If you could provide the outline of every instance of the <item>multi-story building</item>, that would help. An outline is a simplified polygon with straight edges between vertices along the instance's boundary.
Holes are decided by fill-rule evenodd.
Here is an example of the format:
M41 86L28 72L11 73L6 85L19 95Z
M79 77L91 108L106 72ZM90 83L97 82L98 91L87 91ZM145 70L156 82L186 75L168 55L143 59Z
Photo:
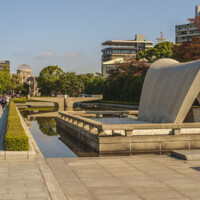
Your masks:
M121 58L128 56L132 57L136 57L136 54L140 51L153 47L153 42L151 41L146 41L144 37L144 35L138 34L136 34L135 39L136 40L112 40L106 41L102 43L102 67L101 71L104 76L104 77L108 75L107 72L109 67L110 70L111 64L113 69L115 61L119 61L119 59L120 57L122 61L123 59Z
M180 44L184 42L191 41L192 37L196 36L200 36L200 33L198 31L196 26L192 24L184 24L180 25L176 25L175 28L175 43ZM196 5L198 6L195 6L195 17L198 16L200 16L200 5Z
M1 60L0 63L0 71L2 71L5 65L7 66L10 71L10 61L6 60Z

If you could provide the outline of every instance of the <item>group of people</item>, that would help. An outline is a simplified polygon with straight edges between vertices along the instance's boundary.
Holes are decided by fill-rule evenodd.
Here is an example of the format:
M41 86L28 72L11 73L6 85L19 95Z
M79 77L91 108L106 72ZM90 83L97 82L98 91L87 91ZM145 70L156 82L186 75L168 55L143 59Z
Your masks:
M1 96L0 97L0 102L2 106L2 110L3 109L8 105L9 105L10 100L10 96L5 94Z

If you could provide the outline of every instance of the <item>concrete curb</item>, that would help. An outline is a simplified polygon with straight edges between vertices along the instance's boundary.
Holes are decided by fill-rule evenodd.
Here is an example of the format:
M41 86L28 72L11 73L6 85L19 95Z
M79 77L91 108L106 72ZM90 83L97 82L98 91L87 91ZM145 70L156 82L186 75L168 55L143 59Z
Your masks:
M181 159L191 161L200 160L200 150L175 150L177 151L172 151L171 154L171 156Z

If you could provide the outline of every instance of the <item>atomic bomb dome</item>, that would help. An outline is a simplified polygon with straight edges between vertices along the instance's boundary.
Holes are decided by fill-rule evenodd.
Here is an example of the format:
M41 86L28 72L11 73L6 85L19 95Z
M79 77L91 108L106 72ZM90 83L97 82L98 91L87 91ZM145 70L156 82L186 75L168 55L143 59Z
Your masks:
M22 82L26 82L29 77L31 77L31 69L29 65L25 64L20 64L22 65L19 65L17 70L17 74L19 74L22 80Z

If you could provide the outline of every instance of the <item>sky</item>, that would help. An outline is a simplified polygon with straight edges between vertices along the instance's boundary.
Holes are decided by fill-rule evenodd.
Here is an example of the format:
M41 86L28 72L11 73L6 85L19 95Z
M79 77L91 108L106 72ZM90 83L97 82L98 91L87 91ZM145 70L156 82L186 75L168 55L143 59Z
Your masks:
M0 0L0 31L0 60L10 60L11 64L11 73L16 73L17 67L21 64L28 64L31 68L33 76L37 76L43 68L52 65L57 65L66 72L89 73L101 72L101 43L107 40L125 40L134 39L136 34L144 34L146 40L153 41L156 45L156 38L160 36L161 30L165 38L169 41L175 42L175 25L188 23L187 19L195 16L195 5L200 5L200 0Z

